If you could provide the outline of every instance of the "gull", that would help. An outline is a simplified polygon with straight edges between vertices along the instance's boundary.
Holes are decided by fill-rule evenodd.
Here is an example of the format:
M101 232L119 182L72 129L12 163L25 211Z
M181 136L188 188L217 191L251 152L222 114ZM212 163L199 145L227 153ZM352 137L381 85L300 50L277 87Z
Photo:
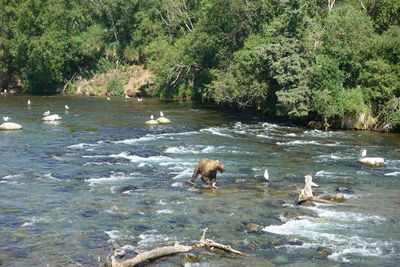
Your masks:
M269 174L267 169L265 169L264 176L265 180L268 181L269 181Z
M143 98L137 98L138 103L139 102L143 101Z
M67 105L65 105L65 109L68 110L69 108L69 106Z
M9 117L8 116L4 116L3 119L6 123L9 119Z
M47 116L50 115L50 111L49 110L47 111L42 114L43 116Z
M131 98L131 97L125 94L124 97L125 95L125 99L127 99Z
M361 154L361 158L362 158L366 157L367 153L367 150L365 149L363 150L362 150Z
M110 97L107 97L108 102L110 99L111 101Z
M167 124L172 122L167 118L165 118L163 113L164 112L160 111L160 118L157 119L157 122L161 124Z
M29 106L31 103L31 102L28 98L27 103Z

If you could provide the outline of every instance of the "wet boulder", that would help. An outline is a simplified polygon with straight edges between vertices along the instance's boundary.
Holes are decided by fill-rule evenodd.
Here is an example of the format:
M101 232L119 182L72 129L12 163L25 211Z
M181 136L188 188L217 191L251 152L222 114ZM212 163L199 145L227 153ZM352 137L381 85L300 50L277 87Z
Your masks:
M341 202L345 201L345 198L343 194L341 193L336 193L334 194L327 195L321 198L323 198L323 199L335 202Z
M358 161L359 164L368 167L373 167L371 168L381 167L385 166L385 163L383 158L377 157L363 157L365 158L360 158Z
M354 192L350 187L342 186L337 186L335 189L336 192L341 193L349 194L353 194Z
M244 223L244 225L248 232L258 232L262 231L263 227L257 224L253 223Z
M8 122L4 122L6 123L0 124L0 130L21 130L22 128L22 126L16 123Z
M329 248L323 247L318 247L316 251L318 255L325 257L326 257L332 254L333 253Z

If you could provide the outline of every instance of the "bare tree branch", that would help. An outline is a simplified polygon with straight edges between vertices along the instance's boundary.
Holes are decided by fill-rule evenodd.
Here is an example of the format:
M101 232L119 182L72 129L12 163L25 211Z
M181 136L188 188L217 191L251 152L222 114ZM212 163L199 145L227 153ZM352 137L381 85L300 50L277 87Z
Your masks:
M194 243L192 246L178 245L161 247L149 251L143 252L134 257L134 258L123 261L118 261L115 256L121 256L121 253L113 252L110 258L112 267L132 267L144 262L148 260L155 259L164 256L180 253L185 253L193 250L199 248L203 248L210 249L217 248L225 251L231 253L242 256L247 256L247 255L237 250L233 249L228 245L221 244L209 239L205 239L206 231L207 233L208 228L204 228L203 232L199 241Z

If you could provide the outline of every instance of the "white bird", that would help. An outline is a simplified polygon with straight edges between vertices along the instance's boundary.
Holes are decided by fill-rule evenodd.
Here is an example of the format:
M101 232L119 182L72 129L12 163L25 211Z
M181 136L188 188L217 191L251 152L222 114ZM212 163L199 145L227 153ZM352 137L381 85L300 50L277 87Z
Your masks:
M110 97L107 97L108 102L110 99L111 101Z
M137 98L138 103L139 102L143 101L143 98Z
M28 98L27 104L30 105L31 103L31 102Z
M65 105L65 109L68 110L69 108L69 106L67 105Z
M264 176L265 180L269 181L269 174L267 169L265 169Z
M154 117L155 116L151 115L151 119L150 120L145 122L146 125L155 125L159 124L159 122L155 120L154 121Z
M8 116L4 116L3 119L6 123L9 119L9 117Z
M46 116L41 119L44 121L56 121L61 119L63 117L58 116L60 115L54 114L52 115Z
M7 89L4 89L4 93L6 94L7 93Z
M361 154L361 158L362 158L366 157L367 153L367 150L365 149L363 150L362 150Z
M361 153L361 158L358 159L358 163L365 166L370 167L380 167L385 165L385 163L384 158L378 157L366 157L367 155L367 151L365 148Z
M313 197L312 186L318 187L319 186L312 181L312 176L310 175L306 175L305 177L304 175L305 181L305 186L301 191L298 198L298 201L301 201L306 199L311 198Z
M50 111L49 110L47 111L42 114L43 116L47 116L50 115Z
M131 97L125 94L124 97L125 95L125 99L127 99L131 98Z
M160 111L160 118L157 119L157 122L161 124L167 124L172 122L167 118L165 118L163 113L164 112Z

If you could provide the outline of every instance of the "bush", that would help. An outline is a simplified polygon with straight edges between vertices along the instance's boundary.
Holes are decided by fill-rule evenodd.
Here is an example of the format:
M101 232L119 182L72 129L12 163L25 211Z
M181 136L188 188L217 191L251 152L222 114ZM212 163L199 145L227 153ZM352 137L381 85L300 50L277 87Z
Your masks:
M107 95L113 95L118 96L123 94L124 92L123 85L121 81L118 77L115 77L111 79L107 82Z

